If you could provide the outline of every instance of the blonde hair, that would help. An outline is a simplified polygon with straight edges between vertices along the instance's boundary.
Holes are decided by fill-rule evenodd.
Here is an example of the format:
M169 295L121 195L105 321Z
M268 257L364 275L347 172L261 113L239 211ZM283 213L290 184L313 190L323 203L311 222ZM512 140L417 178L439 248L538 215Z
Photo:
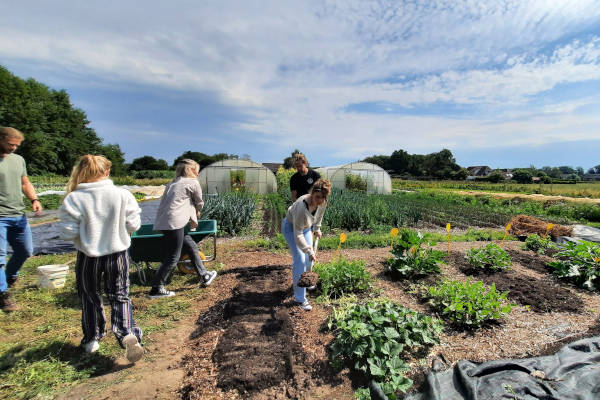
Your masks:
M10 138L15 139L24 140L24 135L18 130L14 128L10 127L0 127L0 139L3 140Z
M112 165L111 161L101 155L92 155L88 154L80 157L80 158L73 168L67 184L66 192L69 193L76 189L79 184L96 180L104 176L110 169Z
M304 164L308 165L308 162L305 155L302 153L296 153L294 156L294 164L298 161L303 161Z
M199 164L195 161L191 159L183 159L177 163L176 168L175 178L184 177L192 177L192 172L197 169L199 170L200 168Z
M310 193L319 192L323 194L325 198L327 198L331 191L331 184L329 180L323 179L318 179L313 185L310 190Z

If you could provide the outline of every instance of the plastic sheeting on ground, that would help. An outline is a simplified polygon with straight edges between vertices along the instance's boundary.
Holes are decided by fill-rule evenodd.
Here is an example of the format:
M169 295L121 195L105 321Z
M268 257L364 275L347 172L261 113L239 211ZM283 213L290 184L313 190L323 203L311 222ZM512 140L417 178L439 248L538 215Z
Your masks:
M57 221L32 227L32 231L34 250L34 255L53 254L57 254L76 251L72 242L62 240L59 236L58 225ZM139 204L142 210L141 219L143 224L153 224L159 203L159 200L152 200L143 202ZM11 248L8 252L12 252Z
M554 355L523 359L510 359L498 360L482 363L475 363L468 361L459 361L452 369L440 372L431 372L427 378L427 388L423 393L406 396L407 400L490 400L495 399L544 400L585 400L600 399L600 336L579 340L563 347Z

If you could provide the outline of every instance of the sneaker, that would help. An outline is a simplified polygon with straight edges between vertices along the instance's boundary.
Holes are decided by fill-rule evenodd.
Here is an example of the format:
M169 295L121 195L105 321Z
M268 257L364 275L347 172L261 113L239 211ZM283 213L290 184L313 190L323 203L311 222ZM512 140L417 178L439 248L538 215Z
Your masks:
M153 298L157 298L170 297L175 296L175 293L171 291L166 290L163 285L158 287L153 287L149 293L148 297Z
M217 276L217 272L213 270L208 272L207 273L204 277L204 284L205 286L209 286L216 277Z
M17 306L13 300L12 299L8 291L7 291L0 293L0 306L4 312L9 313L7 312L12 312L17 310Z
M132 334L128 334L123 338L122 343L125 347L126 351L126 358L132 363L134 363L142 358L144 351L143 347L140 344L136 336Z
M83 345L83 347L86 353L94 353L98 351L99 347L99 343L97 340L93 340L89 342L88 342Z
M312 306L309 304L308 300L303 301L305 302L295 302L295 304L303 309L303 310L308 311L312 310Z

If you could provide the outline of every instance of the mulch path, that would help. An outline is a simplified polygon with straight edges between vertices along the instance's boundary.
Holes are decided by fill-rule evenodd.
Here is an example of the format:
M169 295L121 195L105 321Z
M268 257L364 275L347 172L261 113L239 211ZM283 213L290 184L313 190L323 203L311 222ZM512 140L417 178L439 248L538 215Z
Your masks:
M313 301L318 294L310 294L313 311L306 312L292 305L290 255L283 253L245 251L224 253L221 260L225 265L211 291L212 297L203 300L195 327L189 338L189 349L182 362L186 374L179 392L183 399L352 399L354 388L364 383L347 369L337 372L330 366L328 348L334 335L326 329L326 321L333 307ZM415 391L424 380L434 358L439 357L449 366L462 358L480 362L503 358L522 358L551 353L567 342L600 333L600 323L597 317L600 306L599 296L557 280L544 267L547 257L520 250L520 242L506 242L503 246L511 256L513 263L511 271L491 275L480 274L471 278L495 284L498 290L510 290L509 300L517 305L505 320L471 332L453 330L450 326L442 333L440 345L434 347L424 360L411 360L411 370L408 375L415 380ZM383 295L407 307L429 314L433 312L412 286L423 282L394 281L384 270L383 263L390 255L388 248L361 250L341 250L345 258L365 260L367 269L374 278L374 289L381 290ZM464 281L471 276L464 262L464 255L469 248L485 246L487 242L451 243L451 253L441 266L443 276ZM321 251L318 262L328 262L335 252ZM447 250L447 244L439 244L439 250Z

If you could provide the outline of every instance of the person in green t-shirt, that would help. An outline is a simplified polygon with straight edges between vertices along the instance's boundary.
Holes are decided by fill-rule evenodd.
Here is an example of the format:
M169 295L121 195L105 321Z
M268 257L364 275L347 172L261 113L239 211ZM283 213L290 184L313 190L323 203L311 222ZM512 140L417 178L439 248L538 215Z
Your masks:
M32 208L38 216L42 210L42 206L36 195L35 190L27 176L25 160L19 155L13 153L20 146L24 138L22 132L10 127L0 127L0 306L4 312L10 312L15 310L16 306L9 293L8 288L13 285L17 278L18 271L33 251L33 247L31 230L25 215L25 206L22 199L24 194L32 203ZM6 261L8 243L12 247L13 253L8 262Z

